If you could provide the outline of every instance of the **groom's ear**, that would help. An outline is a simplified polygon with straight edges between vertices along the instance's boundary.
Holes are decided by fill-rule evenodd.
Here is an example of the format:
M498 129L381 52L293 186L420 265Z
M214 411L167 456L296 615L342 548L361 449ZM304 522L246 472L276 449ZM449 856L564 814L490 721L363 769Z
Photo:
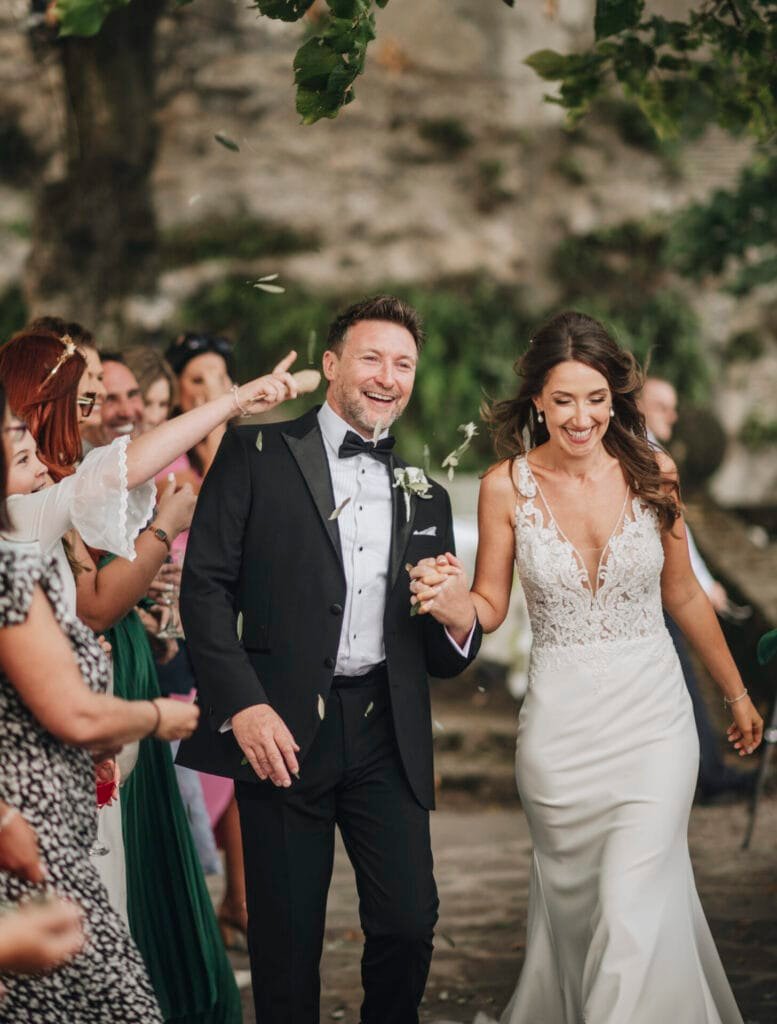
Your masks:
M335 379L340 358L336 352L330 349L324 351L322 359L322 367L324 375L327 381L331 381Z

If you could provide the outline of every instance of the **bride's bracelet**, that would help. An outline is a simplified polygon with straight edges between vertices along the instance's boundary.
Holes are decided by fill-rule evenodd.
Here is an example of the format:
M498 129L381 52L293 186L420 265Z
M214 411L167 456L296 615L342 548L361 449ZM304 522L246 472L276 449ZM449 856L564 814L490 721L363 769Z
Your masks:
M241 415L246 416L250 414L242 405L238 396L239 389L237 384L233 384L230 389L237 409Z
M746 687L741 694L734 698L723 697L723 706L725 711L729 706L737 703L743 699L748 696L748 691Z

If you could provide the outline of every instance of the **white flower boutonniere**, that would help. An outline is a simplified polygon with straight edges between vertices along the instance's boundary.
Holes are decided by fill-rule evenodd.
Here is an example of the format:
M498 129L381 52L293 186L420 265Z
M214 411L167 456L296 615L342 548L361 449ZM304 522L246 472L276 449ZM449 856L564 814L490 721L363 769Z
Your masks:
M410 509L411 495L424 499L431 499L430 493L431 485L422 468L409 466L407 467L394 469L394 488L400 487L404 493L407 520L410 520Z

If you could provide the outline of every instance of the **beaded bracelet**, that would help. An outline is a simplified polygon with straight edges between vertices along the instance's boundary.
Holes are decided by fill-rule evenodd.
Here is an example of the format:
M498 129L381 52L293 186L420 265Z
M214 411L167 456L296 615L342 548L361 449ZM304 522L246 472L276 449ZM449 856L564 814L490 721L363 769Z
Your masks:
M725 711L730 705L737 703L743 699L748 696L748 691L746 687L741 694L735 698L732 699L725 696L723 698L723 706Z
M230 389L231 394L232 393L236 408L238 409L241 415L246 416L250 414L242 405L239 399L238 395L239 389L237 384L233 384Z

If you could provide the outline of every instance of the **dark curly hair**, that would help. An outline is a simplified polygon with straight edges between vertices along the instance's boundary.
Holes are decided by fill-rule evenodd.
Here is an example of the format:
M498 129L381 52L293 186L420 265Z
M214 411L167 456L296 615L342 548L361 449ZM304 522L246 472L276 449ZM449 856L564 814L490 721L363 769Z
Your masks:
M576 311L566 311L553 316L536 331L527 350L514 366L521 382L517 395L484 408L483 415L491 430L497 455L503 459L512 459L547 441L549 436L546 424L539 421L533 399L541 392L551 370L561 362L573 360L584 364L599 372L606 380L612 394L614 415L603 438L603 444L608 453L618 460L635 495L656 510L663 529L670 531L681 512L678 484L661 472L655 451L648 441L644 417L637 406L637 399L643 384L643 374L633 354L623 349L597 320Z

